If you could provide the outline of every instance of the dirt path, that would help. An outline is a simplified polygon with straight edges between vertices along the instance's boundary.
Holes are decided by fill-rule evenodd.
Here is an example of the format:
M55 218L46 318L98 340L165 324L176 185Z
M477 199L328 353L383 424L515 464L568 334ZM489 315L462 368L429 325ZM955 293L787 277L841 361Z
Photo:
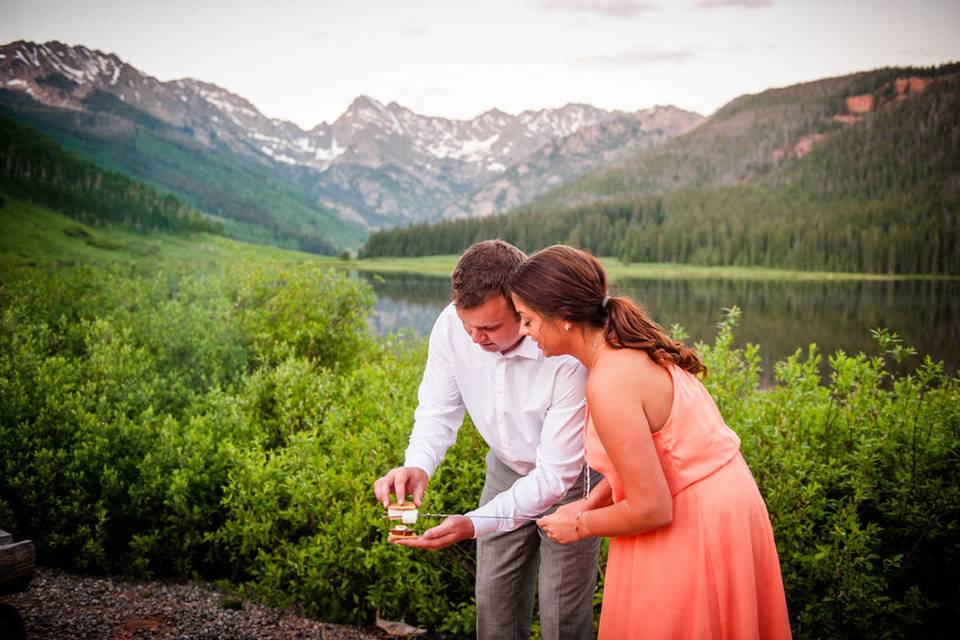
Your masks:
M386 637L375 628L367 629L325 623L301 616L290 610L272 608L233 598L204 585L161 581L135 582L107 577L80 576L46 568L38 568L28 591L0 597L0 602L18 608L29 640L89 639L130 640L135 638L271 640L280 639L381 640Z

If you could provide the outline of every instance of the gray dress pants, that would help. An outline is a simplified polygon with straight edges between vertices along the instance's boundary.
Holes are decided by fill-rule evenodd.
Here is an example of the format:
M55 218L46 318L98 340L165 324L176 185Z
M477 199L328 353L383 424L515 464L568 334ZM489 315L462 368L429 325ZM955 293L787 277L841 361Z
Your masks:
M541 632L544 640L588 639L593 637L592 603L596 584L600 543L599 538L589 538L563 546L551 540L532 522L527 522L515 531L493 533L477 539L477 574L476 578L477 636L479 640L525 640L530 637L535 590L539 581L539 601ZM504 464L491 451L486 458L486 478L480 504L484 504L501 492L510 488L521 476ZM579 499L583 494L583 474L557 506ZM591 479L593 487L602 477L595 472Z

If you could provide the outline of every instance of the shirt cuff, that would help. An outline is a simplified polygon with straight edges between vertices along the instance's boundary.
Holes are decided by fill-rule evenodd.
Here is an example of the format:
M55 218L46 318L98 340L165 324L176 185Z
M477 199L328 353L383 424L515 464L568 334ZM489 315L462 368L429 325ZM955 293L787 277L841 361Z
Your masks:
M478 518L467 514L474 526L474 539L481 537L494 532L498 530L498 520L494 518Z
M478 538L485 535L498 531L511 531L527 523L522 519L514 519L509 515L502 515L494 513L490 513L491 509L486 508L493 505L489 503L485 505L464 514L470 518L474 526L474 538ZM500 517L481 517L479 516L495 516L500 515Z
M429 478L434 474L435 467L431 458L427 455L414 453L408 453L405 458L404 466L409 467L417 467L423 469Z

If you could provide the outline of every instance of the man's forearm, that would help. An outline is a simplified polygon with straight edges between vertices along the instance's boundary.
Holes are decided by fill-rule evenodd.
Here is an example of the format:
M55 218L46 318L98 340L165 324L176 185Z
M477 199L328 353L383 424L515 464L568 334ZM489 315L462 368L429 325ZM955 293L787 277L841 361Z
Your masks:
M576 481L576 476L563 475L537 467L527 475L518 479L508 488L502 491L481 507L465 514L483 516L473 521L477 537L495 531L503 531L515 528L523 523L521 519L535 518L546 511L563 498Z

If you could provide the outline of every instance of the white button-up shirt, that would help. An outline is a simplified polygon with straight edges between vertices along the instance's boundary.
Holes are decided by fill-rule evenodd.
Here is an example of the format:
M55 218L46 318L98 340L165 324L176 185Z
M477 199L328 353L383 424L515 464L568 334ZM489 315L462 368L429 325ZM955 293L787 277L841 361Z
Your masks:
M428 358L419 392L414 426L405 455L405 466L417 466L432 475L456 437L466 410L486 443L500 460L523 477L488 503L465 515L500 516L505 519L472 518L476 537L497 530L512 530L524 523L511 517L537 517L563 497L576 480L583 466L583 430L586 370L574 358L567 356L547 358L528 336L510 353L488 352L472 342L451 303L440 314L430 334Z

